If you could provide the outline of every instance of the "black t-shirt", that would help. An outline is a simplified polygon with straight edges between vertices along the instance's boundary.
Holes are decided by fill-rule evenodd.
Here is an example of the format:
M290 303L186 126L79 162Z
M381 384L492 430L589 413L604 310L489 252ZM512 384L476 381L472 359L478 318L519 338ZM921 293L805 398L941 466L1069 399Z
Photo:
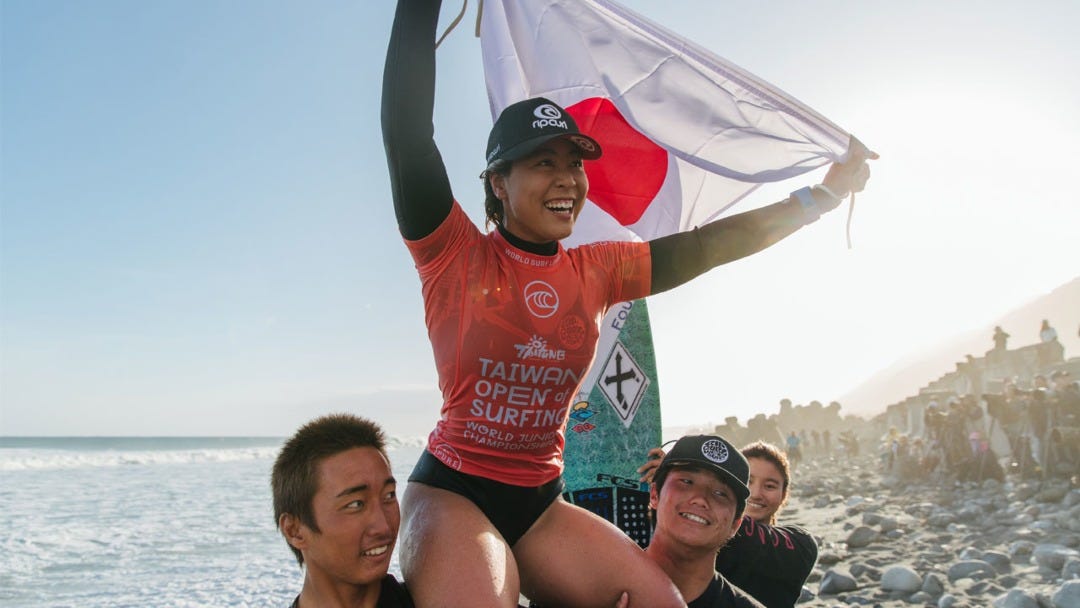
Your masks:
M379 600L377 604L377 608L415 608L412 598L404 584L398 581L393 575L388 573L381 581ZM298 595L289 608L300 608L299 599Z
M720 573L716 573L714 579L700 596L687 604L689 608L765 608L756 600L743 590L727 581Z
M818 551L816 543L809 533L797 526L770 526L758 523L745 516L740 529L717 555L716 569L728 580L752 596L768 608L792 608L800 597L803 584L811 572L816 561Z

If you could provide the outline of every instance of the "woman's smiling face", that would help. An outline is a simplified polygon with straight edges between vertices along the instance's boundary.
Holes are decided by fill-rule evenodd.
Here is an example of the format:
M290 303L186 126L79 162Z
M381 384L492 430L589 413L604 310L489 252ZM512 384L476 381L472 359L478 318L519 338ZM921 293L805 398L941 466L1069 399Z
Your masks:
M508 175L493 174L490 178L494 194L503 201L504 217L503 227L519 238L532 243L545 243L560 240L570 235L575 221L583 206L588 188L588 182L579 148L563 137L545 143L528 156L514 162Z
M782 473L776 465L767 459L754 457L748 458L750 472L749 481L750 495L746 503L745 514L759 523L774 524L776 514L786 501L786 490L785 483Z

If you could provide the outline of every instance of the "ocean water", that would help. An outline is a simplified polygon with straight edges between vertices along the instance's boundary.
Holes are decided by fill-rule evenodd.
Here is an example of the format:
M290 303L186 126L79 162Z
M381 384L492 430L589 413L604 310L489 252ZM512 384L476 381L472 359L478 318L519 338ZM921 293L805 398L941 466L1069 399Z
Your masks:
M269 477L271 466L283 439L277 438L0 438L0 606L7 608L40 607L287 607L300 589L303 575L273 522ZM400 490L422 448L422 438L391 438L388 452ZM396 554L392 559L391 572L400 573Z

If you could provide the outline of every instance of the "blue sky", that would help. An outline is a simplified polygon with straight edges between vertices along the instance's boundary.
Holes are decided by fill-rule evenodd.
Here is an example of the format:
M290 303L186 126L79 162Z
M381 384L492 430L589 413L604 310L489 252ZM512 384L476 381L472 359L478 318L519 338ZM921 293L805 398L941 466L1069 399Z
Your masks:
M359 403L429 402L432 421L439 405L416 275L395 228L379 128L381 73L393 2L55 1L3 0L0 258L0 434L286 434L310 416ZM836 399L876 371L951 334L974 328L1080 274L1079 213L1071 177L1080 165L1080 45L1074 37L1080 11L1074 2L996 3L738 2L637 0L625 4L781 87L856 135L883 155L854 216L855 250L844 248L844 213L835 213L773 249L651 300L666 422L686 425L773 408L782 396L801 402ZM480 219L482 153L489 123L472 2L469 15L439 51L436 133L457 195L475 219ZM771 202L821 174L761 189L744 208ZM1016 343L1034 342L1038 328L1010 328ZM1062 333L1075 333L1076 319L1052 320ZM461 8L452 2L442 8L445 23Z

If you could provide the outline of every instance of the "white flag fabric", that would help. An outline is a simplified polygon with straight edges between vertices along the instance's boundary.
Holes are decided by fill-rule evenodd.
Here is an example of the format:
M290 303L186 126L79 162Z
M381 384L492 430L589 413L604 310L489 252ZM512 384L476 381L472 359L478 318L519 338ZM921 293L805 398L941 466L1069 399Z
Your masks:
M704 224L716 217L762 184L791 178L845 157L850 136L827 119L769 83L609 0L487 0L482 8L481 41L488 93L493 117L511 103L535 96L547 97L567 109L582 130L599 141L605 155L585 165L590 181L589 201L578 220L570 244L600 240L648 240Z

